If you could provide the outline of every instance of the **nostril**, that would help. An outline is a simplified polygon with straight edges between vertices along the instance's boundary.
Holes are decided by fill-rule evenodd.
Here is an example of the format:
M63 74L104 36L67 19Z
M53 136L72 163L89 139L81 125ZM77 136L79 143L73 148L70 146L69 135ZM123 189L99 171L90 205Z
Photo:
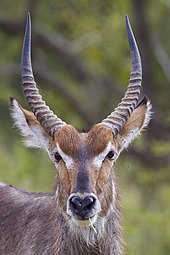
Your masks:
M93 208L91 207L93 207L96 200L95 198L91 196L86 196L88 197L85 197L82 203L82 207L81 205L83 211L83 209L85 209L89 210Z
M71 197L69 201L70 205L70 207L71 211L77 215L78 215L84 218L86 216L90 213L92 213L92 211L95 206L96 198L92 196L87 196L84 198L82 198L78 196L75 196Z
M71 198L70 201L71 204L75 210L79 210L81 208L82 202L82 200L77 196L75 196Z

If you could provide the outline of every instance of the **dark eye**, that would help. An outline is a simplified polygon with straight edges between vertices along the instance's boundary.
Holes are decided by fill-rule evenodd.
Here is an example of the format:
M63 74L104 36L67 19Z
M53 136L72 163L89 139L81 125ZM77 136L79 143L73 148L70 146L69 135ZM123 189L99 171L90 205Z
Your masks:
M54 157L57 163L62 159L62 158L58 152L55 152L54 155Z
M107 155L107 157L111 160L113 160L115 153L112 149Z

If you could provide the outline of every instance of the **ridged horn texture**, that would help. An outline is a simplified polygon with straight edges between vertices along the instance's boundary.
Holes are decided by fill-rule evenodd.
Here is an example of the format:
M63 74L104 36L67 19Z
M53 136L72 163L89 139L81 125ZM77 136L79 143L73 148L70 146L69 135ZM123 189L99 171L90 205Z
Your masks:
M37 89L33 74L31 60L31 23L30 14L28 13L27 17L26 28L22 52L21 68L22 76L22 81L26 98L32 111L42 126L51 137L53 137L54 133L60 128L66 125L66 123L64 122L54 114L42 99L42 97L39 93L39 90Z
M127 121L131 114L135 108L138 102L141 89L142 75L142 69L141 60L138 48L131 28L129 20L127 14L126 17L126 26L128 37L129 44L130 48L131 62L131 71L130 78L127 90L124 96L121 101L112 113L105 119L101 122L101 123L107 126L112 129L114 135L116 135L119 131L124 125Z

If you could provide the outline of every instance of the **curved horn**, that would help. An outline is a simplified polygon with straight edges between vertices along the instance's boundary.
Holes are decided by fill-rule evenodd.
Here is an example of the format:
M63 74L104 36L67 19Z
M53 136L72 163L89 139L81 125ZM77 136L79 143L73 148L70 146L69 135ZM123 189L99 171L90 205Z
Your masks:
M60 127L61 127L67 124L64 122L53 113L42 99L42 97L39 93L39 90L37 89L33 74L31 60L31 23L30 14L28 13L27 17L26 28L22 52L21 68L22 76L22 81L26 98L32 111L42 126L52 138L54 134Z
M112 129L114 135L116 135L126 122L135 108L138 102L141 89L142 75L142 69L141 60L138 48L131 28L129 20L127 14L126 17L126 26L128 37L129 44L130 48L131 62L131 71L130 78L127 90L124 96L121 101L115 109L107 118L102 121L102 123Z

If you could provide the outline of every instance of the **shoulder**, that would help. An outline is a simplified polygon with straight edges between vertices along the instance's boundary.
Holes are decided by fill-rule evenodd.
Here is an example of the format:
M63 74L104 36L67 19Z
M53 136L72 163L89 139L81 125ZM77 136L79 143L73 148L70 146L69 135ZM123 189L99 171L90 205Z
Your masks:
M1 182L0 183L0 189L2 187L11 186L11 185Z
M53 199L53 193L34 192L29 192L13 186L12 185L1 182L0 183L0 198L1 202L4 198L4 200L15 200L16 202L16 203L20 201L25 202L30 200L31 199L32 201L41 200L49 200L49 201Z

